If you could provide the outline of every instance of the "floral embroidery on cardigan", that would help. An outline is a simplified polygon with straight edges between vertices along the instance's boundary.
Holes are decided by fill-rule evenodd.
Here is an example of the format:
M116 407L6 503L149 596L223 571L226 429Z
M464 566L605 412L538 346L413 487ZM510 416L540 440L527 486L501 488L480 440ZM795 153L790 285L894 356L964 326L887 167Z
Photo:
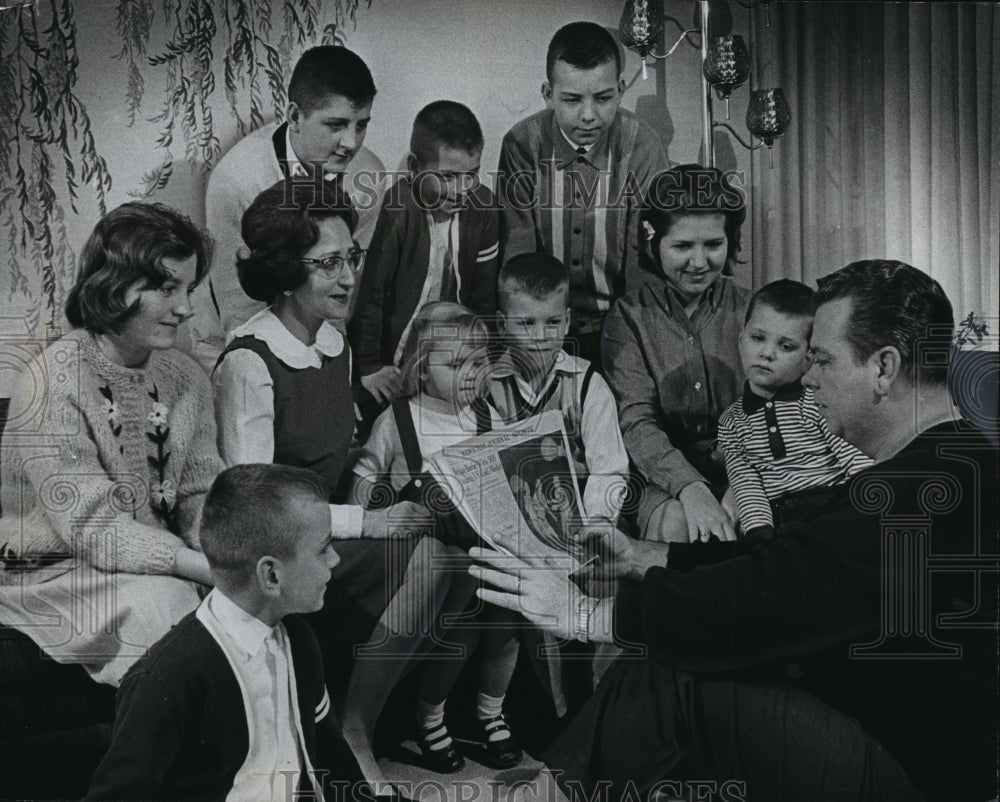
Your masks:
M120 419L120 409L118 405L115 401L110 386L100 386L99 391L104 398L104 410L107 416L108 422L112 432L117 439L120 435L122 430L122 425ZM119 443L119 452L124 454L124 446Z
M153 428L153 432L147 432L147 437L156 447L156 456L149 455L147 459L158 475L158 481L150 481L150 500L152 508L167 524L169 529L176 534L179 530L176 505L177 493L173 480L166 478L166 469L171 453L165 448L170 432L168 421L170 409L159 401L158 389L154 383L152 390L147 393L153 401L152 409L147 418Z

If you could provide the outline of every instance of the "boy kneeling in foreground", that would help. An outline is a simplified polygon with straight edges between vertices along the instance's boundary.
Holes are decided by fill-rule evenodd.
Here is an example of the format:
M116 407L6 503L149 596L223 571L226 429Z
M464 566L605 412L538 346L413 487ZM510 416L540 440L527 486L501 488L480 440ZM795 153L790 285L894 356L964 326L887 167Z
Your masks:
M305 469L278 465L246 464L225 469L215 480L205 500L200 540L216 585L196 610L183 619L126 673L118 694L112 744L93 777L88 799L276 800L344 798L345 783L362 779L331 712L319 648L310 626L293 614L320 610L331 571L340 561L332 545L327 491L318 476Z

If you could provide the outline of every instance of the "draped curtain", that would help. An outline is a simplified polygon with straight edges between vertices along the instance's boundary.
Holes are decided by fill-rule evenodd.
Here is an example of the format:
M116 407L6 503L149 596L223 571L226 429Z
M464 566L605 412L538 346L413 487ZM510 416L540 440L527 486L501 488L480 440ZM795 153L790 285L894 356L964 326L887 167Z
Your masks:
M768 9L771 25L765 28L759 8L755 17L756 85L783 85L794 112L790 130L776 142L773 170L762 153L754 160L752 261L755 287L780 277L793 277L814 285L817 278L860 258L891 258L907 262L931 274L944 286L959 319L971 311L991 318L990 333L996 335L1000 241L1000 12L990 3L775 3Z

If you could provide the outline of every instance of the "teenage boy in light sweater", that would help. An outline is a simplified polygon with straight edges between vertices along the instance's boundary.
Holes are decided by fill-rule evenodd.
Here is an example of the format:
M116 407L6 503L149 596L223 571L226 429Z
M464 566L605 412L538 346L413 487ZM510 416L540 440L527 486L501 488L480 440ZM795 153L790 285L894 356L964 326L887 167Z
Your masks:
M382 199L385 165L364 144L376 89L370 71L360 56L340 46L319 46L306 51L295 65L288 88L288 102L284 122L273 122L244 137L220 160L210 175L206 198L206 225L215 242L213 279L198 289L193 299L194 316L190 323L193 355L210 374L230 332L265 307L244 295L236 274L236 254L245 247L240 228L243 214L261 192L286 177L314 176L318 180L340 179L360 218L354 235L362 248L369 247Z
M654 175L668 168L665 152L657 134L633 113L619 107L625 90L619 47L610 33L595 22L579 21L561 27L552 38L546 55L546 80L541 87L546 109L520 121L503 137L496 194L501 204L501 263L521 253L541 251L560 259L569 269L571 318L565 348L573 355L583 357L602 372L601 335L604 318L614 300L629 287L645 279L638 266L637 216Z

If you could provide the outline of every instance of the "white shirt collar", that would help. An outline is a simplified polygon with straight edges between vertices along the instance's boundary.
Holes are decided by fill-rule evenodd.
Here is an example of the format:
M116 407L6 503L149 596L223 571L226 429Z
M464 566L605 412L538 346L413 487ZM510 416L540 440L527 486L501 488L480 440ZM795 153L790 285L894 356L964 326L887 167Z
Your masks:
M320 367L322 363L321 355L332 358L341 354L345 346L344 336L327 321L323 322L317 332L314 345L305 345L290 332L268 307L255 315L244 324L238 327L231 333L230 340L242 336L251 336L265 343L274 355L289 367L295 369L302 369L310 367Z
M291 137L291 126L286 127L286 162L288 167L289 175L293 178L303 178L308 177L309 173L297 156L292 146ZM331 181L337 178L338 174L334 172L324 172L324 180Z
M255 655L274 630L269 625L247 612L216 588L211 591L204 601L209 611L221 625L221 628L233 643L249 656Z
M584 155L588 155L593 147L593 144L588 146L584 146L574 143L568 135L557 125L560 133L573 150L579 152L579 148L584 148L583 153Z
M306 177L308 173L298 158L292 146L291 137L291 126L286 127L286 159L289 171L289 175L296 178L301 177Z

